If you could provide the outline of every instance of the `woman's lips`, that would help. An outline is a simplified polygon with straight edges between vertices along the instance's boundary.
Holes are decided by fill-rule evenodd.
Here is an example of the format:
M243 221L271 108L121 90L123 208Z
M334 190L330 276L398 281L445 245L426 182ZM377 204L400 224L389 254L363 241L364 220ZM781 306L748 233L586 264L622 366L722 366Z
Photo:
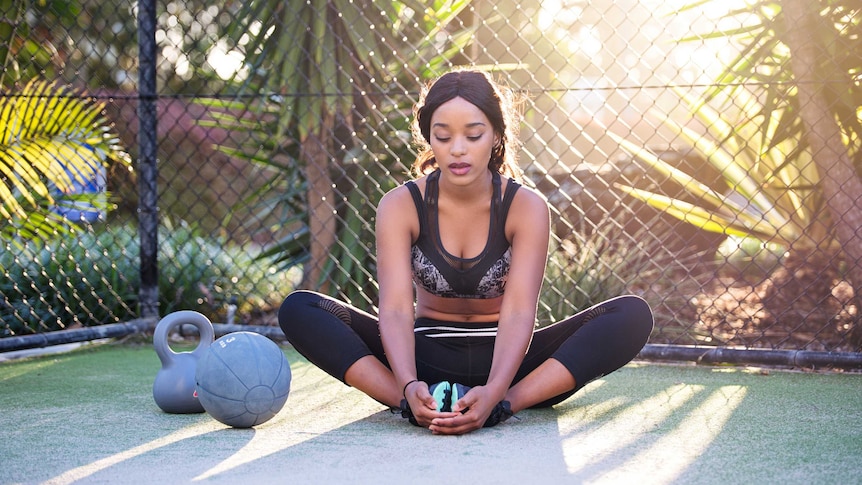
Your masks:
M467 163L452 163L448 165L450 172L456 175L464 175L470 171L471 165Z

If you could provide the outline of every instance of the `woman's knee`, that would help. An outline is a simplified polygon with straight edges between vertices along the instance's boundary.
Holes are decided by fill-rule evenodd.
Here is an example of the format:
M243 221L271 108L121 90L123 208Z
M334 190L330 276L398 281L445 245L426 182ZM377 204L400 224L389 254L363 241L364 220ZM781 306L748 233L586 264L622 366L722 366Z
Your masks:
M642 335L644 340L648 339L654 327L654 320L653 313L649 304L641 297L634 295L624 295L619 298L619 304L625 313L625 320L627 324L631 326L632 331L636 331L638 335Z
M314 306L314 303L319 297L316 293L305 290L296 290L289 294L280 306L278 314L278 322L284 333L288 336L290 331L296 323L304 321L303 315L307 313L308 309Z

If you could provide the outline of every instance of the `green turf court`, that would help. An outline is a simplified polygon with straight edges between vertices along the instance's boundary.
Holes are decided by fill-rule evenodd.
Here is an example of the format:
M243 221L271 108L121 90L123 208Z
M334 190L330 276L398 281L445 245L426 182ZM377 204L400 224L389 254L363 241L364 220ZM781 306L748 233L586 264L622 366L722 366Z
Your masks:
M429 484L454 483L440 477L457 477L456 483L509 484L581 483L694 484L862 484L862 374L812 373L720 367L635 363L589 385L579 394L553 409L521 412L520 419L461 437L439 437L412 426L386 408L323 374L288 348L284 348L293 369L292 390L286 406L274 419L254 429L231 429L203 414L165 415L152 400L152 384L160 363L150 344L91 345L72 352L0 363L0 483L291 483Z

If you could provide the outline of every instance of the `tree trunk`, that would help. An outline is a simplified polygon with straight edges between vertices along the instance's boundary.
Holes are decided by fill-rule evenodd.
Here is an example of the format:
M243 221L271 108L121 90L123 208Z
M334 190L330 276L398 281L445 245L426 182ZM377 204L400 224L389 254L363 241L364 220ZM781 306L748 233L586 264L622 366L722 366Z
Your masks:
M326 144L318 133L327 133L327 123L323 122L320 131L311 131L301 144L301 154L308 187L307 195L309 228L311 238L309 251L310 259L303 268L303 278L300 287L325 292L327 285L322 280L323 271L327 262L329 252L336 239L337 224L335 202L335 193L329 170L329 154Z
M846 258L847 274L853 287L857 308L862 294L862 236L857 231L862 225L862 182L853 165L836 120L829 108L824 94L825 84L820 81L818 74L819 61L827 52L824 46L819 45L814 24L819 3L808 0L784 0L782 11L786 22L787 41L791 54L791 66L797 86L800 111L806 137L821 175L822 189L834 223L836 237ZM857 316L855 333L859 334L860 324Z

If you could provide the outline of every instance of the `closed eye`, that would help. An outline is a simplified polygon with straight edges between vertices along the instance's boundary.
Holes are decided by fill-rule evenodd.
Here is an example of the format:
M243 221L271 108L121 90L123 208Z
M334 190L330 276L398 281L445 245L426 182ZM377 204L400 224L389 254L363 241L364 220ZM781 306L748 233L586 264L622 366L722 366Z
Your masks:
M485 134L479 134L481 135L468 136L466 137L469 141L474 142L481 140L484 135ZM435 136L434 138L439 142L441 143L445 143L450 141L452 137Z

